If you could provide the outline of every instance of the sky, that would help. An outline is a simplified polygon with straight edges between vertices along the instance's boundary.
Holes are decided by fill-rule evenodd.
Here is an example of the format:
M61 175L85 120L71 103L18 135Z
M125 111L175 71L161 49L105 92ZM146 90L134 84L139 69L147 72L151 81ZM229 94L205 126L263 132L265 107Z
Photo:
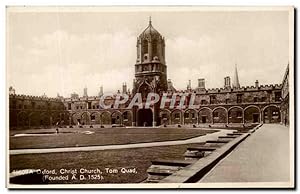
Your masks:
M124 81L131 90L134 77L134 66L136 59L136 42L139 35L148 25L149 15L152 19L152 25L165 37L166 47L167 78L172 80L174 87L180 90L186 88L189 79L192 83L192 88L197 87L197 80L204 77L206 81L206 88L218 88L224 86L224 77L228 76L233 77L235 63L238 69L240 86L252 86L257 79L260 84L280 84L289 60L289 24L287 11L177 11L164 11L153 8L144 12L137 8L129 11L91 11L87 10L65 11L52 11L25 12L7 11L7 85L15 88L17 94L41 95L45 93L48 97L55 97L58 93L65 97L69 97L71 93L75 92L82 96L84 87L88 87L88 95L92 96L97 95L102 84L105 92L115 92L121 89Z

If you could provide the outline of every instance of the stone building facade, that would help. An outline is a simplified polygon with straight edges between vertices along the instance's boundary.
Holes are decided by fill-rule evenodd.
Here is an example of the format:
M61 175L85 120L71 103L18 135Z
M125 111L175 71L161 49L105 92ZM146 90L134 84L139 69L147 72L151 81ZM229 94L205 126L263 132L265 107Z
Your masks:
M256 86L236 88L229 88L205 89L195 89L189 92L189 97L193 92L196 96L194 105L200 105L198 109L191 109L187 108L182 110L176 109L171 110L167 109L161 110L161 123L166 124L202 124L206 123L210 124L221 123L264 123L276 123L281 122L280 114L281 96L281 85L268 85L264 86Z
M60 124L68 123L69 115L68 111L66 111L65 107L61 98L49 98L45 96L38 96L18 95L14 93L10 92L9 99L9 125L11 129L18 128L48 128ZM10 91L15 89L11 88L10 87Z
M284 77L282 82L281 99L282 102L280 107L281 113L282 123L286 125L289 125L290 121L289 106L289 68L287 67Z
M176 90L171 81L167 79L167 68L165 56L165 42L164 38L152 25L150 20L148 27L137 37L137 59L134 66L135 70L135 78L133 82L133 89L131 92L127 90L127 86L123 83L121 92L119 91L115 95L105 98L105 104L113 104L117 97L118 93L126 93L129 97L129 102L136 93L141 93L144 104L149 91L162 95L162 93L167 92L170 98L173 93L183 93L187 96L185 102L186 105L194 94L195 96L194 105L199 105L199 108L171 108L168 104L164 109L160 109L159 102L147 109L141 109L134 107L131 109L127 108L128 104L124 104L116 109L112 107L104 110L99 104L100 99L103 94L103 89L102 85L98 96L88 96L87 92L87 88L84 88L83 96L73 93L70 98L52 98L17 95L12 90L9 97L10 127L47 127L53 125L59 121L60 122L70 126L75 125L89 125L87 126L102 125L149 126L185 124L212 124L221 123L225 124L236 123L244 124L253 123L288 123L289 117L289 86L288 67L282 83L273 85L260 85L257 79L253 86L241 87L239 83L238 72L236 67L232 86L229 75L224 78L224 88L207 89L205 86L205 78L199 78L197 88L192 88L190 82L189 83L186 90L182 91ZM179 104L180 96L176 100L176 104Z

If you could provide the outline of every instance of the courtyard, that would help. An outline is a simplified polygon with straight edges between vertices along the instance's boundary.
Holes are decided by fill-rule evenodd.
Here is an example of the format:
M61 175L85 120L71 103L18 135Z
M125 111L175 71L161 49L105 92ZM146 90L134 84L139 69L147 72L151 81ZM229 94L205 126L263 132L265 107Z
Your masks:
M147 177L147 168L151 165L151 161L158 159L165 159L169 160L184 159L184 153L187 147L194 145L202 145L201 141L196 143L198 138L220 133L220 129L186 128L168 127L166 128L66 128L60 129L58 134L55 129L31 129L12 131L10 133L10 151L29 150L52 150L65 149L65 151L56 153L47 153L10 155L10 172L26 169L39 169L54 170L58 173L60 169L75 169L79 168L92 169L98 168L102 170L106 168L136 168L137 174L105 174L103 180L85 180L51 181L50 184L61 183L135 183L144 181ZM90 151L79 151L82 149L94 146L99 146L138 145L139 143L143 146L139 148L123 149L114 149ZM157 144L157 146L147 147L147 143ZM73 147L80 149L75 152L70 151ZM172 143L164 146L159 146L168 142ZM193 139L196 139L196 141L188 141Z
M157 160L185 160L184 155L188 147L194 146L200 146L204 144L205 140L214 139L218 136L226 134L235 130L241 132L245 132L257 125L253 125L246 128L236 126L227 128L216 126L209 128L167 127L163 128L90 128L62 128L57 134L55 129L33 129L10 131L10 159L9 168L11 172L27 169L54 171L60 175L61 170L67 171L71 171L83 169L91 170L98 169L103 172L101 180L97 179L88 179L48 180L46 184L77 184L126 183L140 183L146 180L148 176L147 169L151 166L151 162ZM204 178L203 182L216 182L218 178L228 177L229 173L215 174L222 171L223 162L222 162ZM265 134L270 129L282 129L276 125L266 125L267 129L262 129L256 132ZM262 139L251 143L247 148L251 148L254 145L262 144L268 139ZM234 164L242 158L231 160L229 159L237 152L233 151L233 155L228 157L224 161L230 160L230 165ZM134 169L134 173L120 173L120 169ZM243 145L251 142L252 137L236 149L238 151L243 148ZM106 169L118 169L119 173L113 172L111 173L105 172ZM245 156L254 152L248 151L242 152ZM71 177L73 173L69 172L63 175ZM281 133L287 130L280 130ZM259 134L255 134L254 139Z
M211 133L215 132L218 130L195 128L168 128L60 128L57 134L55 129L32 129L12 131L10 133L10 150L17 149L42 148L54 148L75 147L92 146L113 145L132 144L139 143L158 142L179 140L183 140L205 135Z

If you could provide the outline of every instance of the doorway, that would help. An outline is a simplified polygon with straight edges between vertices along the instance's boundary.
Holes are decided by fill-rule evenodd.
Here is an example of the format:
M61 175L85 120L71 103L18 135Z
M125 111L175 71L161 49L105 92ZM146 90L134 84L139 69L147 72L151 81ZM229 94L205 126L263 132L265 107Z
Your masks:
M138 126L152 126L153 118L153 114L151 109L139 109L137 113L137 119L138 123L137 121Z
M206 123L207 121L205 120L207 120L206 116L203 116L201 117L202 123Z
M258 123L259 121L259 114L253 114L253 123Z

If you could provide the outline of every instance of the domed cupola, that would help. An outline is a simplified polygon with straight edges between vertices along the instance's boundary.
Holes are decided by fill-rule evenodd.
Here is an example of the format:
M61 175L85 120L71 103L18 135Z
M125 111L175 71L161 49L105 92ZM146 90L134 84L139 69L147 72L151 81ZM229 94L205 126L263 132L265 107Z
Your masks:
M141 33L137 39L137 63L151 63L154 59L156 62L159 61L162 63L165 63L165 43L164 38L152 25L151 18L150 18L148 27Z
M150 18L149 23L149 24L147 28L140 34L139 38L142 39L148 39L148 40L152 39L152 40L161 38L162 40L162 37L158 31L152 26L152 22Z

